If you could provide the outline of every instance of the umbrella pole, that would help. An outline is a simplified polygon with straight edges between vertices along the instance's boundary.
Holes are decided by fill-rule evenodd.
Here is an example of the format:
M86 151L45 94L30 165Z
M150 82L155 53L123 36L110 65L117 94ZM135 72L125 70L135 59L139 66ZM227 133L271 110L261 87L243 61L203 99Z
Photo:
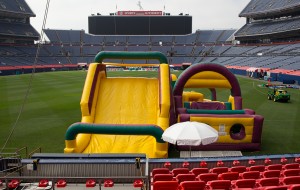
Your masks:
M190 154L190 159L191 157L191 145L189 148Z

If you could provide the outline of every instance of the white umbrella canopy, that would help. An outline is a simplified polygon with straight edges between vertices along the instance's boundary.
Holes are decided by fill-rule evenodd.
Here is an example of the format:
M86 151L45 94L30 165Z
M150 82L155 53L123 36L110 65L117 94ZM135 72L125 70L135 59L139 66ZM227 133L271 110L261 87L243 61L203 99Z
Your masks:
M204 123L196 122L188 122L190 121L186 122L177 123L171 126L165 130L162 136L163 140L172 144L183 145L193 146L204 145L210 144L216 142L218 138L218 131L213 128L210 126Z

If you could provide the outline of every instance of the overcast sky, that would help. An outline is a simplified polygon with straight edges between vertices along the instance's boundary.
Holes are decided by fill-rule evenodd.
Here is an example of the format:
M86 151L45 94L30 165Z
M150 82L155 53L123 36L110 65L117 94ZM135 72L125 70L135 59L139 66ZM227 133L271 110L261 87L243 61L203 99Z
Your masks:
M178 15L179 13L190 14L193 18L193 32L198 29L237 29L244 25L246 21L245 18L238 17L238 15L242 10L251 0L140 0L141 4L144 10L158 10L170 13L173 15ZM55 29L83 29L88 32L88 15L99 13L103 15L107 15L110 13L123 10L139 10L138 2L139 0L51 0L49 10L46 28ZM46 4L46 0L25 0L37 16L31 19L31 23L39 33L41 29L43 21Z

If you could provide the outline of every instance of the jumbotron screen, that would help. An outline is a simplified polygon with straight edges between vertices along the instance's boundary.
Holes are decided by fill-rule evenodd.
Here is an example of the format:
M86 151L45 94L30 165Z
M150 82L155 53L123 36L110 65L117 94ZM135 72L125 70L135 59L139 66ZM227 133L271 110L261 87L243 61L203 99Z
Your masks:
M88 17L89 29L89 34L100 35L183 35L192 33L192 16L186 15L173 16L167 15L157 14L161 12L159 11L155 14L151 11L141 13L141 11L119 11L117 15L108 16L96 15Z

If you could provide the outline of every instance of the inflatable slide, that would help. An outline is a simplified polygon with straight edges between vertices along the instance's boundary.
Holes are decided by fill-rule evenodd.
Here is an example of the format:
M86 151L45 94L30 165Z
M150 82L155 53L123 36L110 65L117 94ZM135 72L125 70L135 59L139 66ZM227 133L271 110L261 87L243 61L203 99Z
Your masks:
M160 138L164 131L169 125L169 119L171 100L169 65L165 56L158 52L101 52L96 55L94 64L90 64L84 87L80 104L82 115L82 119L80 123L76 123L70 126L66 133L66 144L65 153L146 153L149 158L167 158L168 148L167 144ZM161 64L151 64L159 68L157 78L129 77L107 77L106 65L108 65L102 62L106 59L157 59ZM116 66L129 66L127 67L152 66L148 64L109 64Z
M194 64L181 73L174 86L173 92L176 114L178 119L177 122L193 121L205 123L216 129L218 132L219 137L217 142L209 145L193 147L193 150L260 150L263 121L264 119L261 115L256 115L254 110L248 109L243 109L241 91L239 83L235 76L225 67L221 65L212 63L200 63L198 64ZM217 90L224 89L229 90L230 94L227 101L218 101L217 96ZM210 99L206 99L200 91L207 88L210 92ZM194 89L199 90L198 92L194 91L186 92L185 89ZM181 147L181 149L187 149L190 147Z

